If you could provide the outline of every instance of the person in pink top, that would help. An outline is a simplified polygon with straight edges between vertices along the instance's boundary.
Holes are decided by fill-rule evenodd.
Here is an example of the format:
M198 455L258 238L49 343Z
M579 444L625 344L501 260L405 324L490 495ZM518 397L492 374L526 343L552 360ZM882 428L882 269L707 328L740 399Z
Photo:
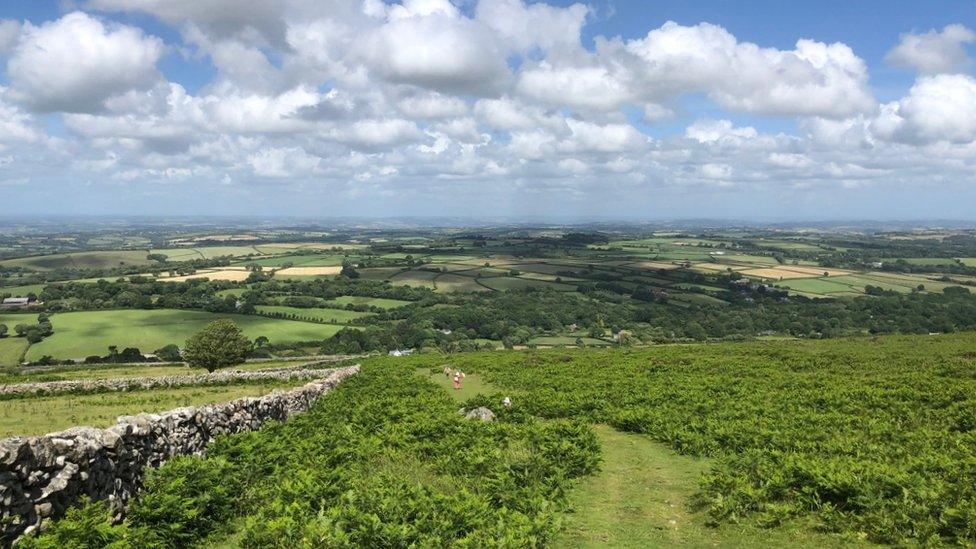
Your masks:
M459 373L455 373L453 380L453 385L455 390L459 390L461 385L461 377Z

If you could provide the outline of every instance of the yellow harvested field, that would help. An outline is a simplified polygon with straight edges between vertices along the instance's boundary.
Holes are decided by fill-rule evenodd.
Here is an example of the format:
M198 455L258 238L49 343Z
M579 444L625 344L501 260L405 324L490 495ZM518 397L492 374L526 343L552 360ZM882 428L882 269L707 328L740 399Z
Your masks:
M661 269L675 269L679 267L679 265L674 263L658 261L642 261L626 264L626 266L630 267L656 270Z
M739 271L748 268L747 266L718 263L707 262L709 263L696 263L691 267L694 269L709 271L725 271L730 268L734 271Z
M342 268L341 266L310 266L308 267L290 267L275 271L275 276L310 276L333 275L339 274Z
M793 265L782 266L766 268L750 269L741 271L741 274L754 277L758 277L774 279L792 279L821 277L825 271L831 276L839 276L852 274L851 271L818 267L809 267Z
M225 269L199 271L191 275L187 275L170 277L159 277L157 280L168 282L179 282L187 280L196 279L207 278L211 280L219 280L239 282L246 280L250 273L246 270L242 268L223 268Z

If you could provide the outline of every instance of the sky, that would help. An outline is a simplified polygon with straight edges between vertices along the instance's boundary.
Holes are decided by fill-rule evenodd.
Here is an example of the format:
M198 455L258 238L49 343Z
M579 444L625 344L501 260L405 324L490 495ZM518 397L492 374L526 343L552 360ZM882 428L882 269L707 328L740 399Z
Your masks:
M427 217L537 219L568 221L710 218L759 221L976 219L976 1L731 1L651 0L616 1L432 0L0 0L0 213L34 215L249 215L303 217Z

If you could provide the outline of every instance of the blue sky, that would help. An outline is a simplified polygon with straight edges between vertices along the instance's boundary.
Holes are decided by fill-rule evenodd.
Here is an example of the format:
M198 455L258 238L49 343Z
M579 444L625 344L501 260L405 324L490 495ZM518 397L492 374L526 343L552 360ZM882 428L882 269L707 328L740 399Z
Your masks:
M528 2L521 0L329 0L43 0L0 4L0 201L15 201L31 214L234 214L385 217L402 215L529 216L563 220L716 217L747 220L976 218L976 32L976 2L847 1L843 2L706 1Z

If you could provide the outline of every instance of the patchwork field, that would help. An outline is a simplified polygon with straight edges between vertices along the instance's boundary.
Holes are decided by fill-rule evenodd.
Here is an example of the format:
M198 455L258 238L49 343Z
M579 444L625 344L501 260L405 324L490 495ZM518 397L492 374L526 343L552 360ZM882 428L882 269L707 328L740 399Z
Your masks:
M379 298L354 296L341 296L329 301L329 302L345 306L350 304L355 305L363 305L388 309L409 305L412 302L400 300Z
M51 318L56 333L31 347L26 358L36 360L45 355L61 358L82 358L92 355L105 355L109 345L116 345L121 349L125 347L136 347L146 353L171 343L180 344L215 318L231 318L251 340L261 335L273 342L302 341L315 341L328 338L343 327L339 326L270 318L254 315L221 315L199 311L179 310L112 310L107 311L72 312L55 314Z
M198 247L153 249L151 253L166 255L168 260L173 261L184 261L196 259L211 259L219 257L240 257L252 255L261 255L263 254L252 245L238 245L236 246L208 246Z
M59 269L105 269L124 266L141 266L154 264L154 261L147 259L148 252L144 250L125 250L123 251L103 251L81 252L19 258L0 261L0 266L7 267L17 267L37 271L49 271Z
M191 275L175 276L170 277L166 276L157 277L158 280L168 282L180 282L188 280L201 279L206 278L212 280L220 280L236 282L242 282L246 280L250 272L243 268L239 268L227 267L227 268L208 270L201 270Z
M447 293L456 292L466 292L491 291L478 283L477 279L467 276L448 274L442 274L434 280L438 292L443 292Z
M260 305L255 308L263 314L272 314L276 313L286 315L295 315L303 319L308 318L323 322L334 324L344 324L352 320L366 316L370 316L370 313L351 311L340 309L316 308L302 308L282 306L274 306Z
M825 272L831 277L848 275L852 272L837 269L796 266L779 266L766 268L741 270L740 272L744 275L756 277L775 279L791 279L800 278L823 277Z
M342 268L341 266L299 266L295 267L289 267L275 271L275 276L288 277L305 277L330 276L339 274Z

